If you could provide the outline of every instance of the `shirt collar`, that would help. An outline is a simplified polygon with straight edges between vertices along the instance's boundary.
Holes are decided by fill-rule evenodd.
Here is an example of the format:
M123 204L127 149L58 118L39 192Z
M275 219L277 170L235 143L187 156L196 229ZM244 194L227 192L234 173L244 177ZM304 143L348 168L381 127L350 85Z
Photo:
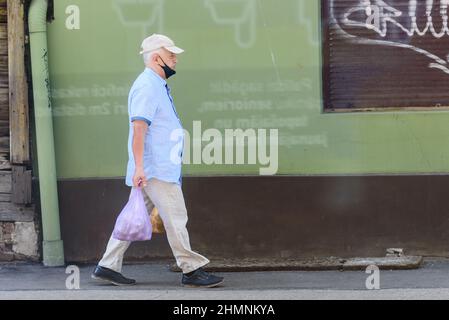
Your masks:
M150 68L146 67L144 71L144 73L152 77L153 78L157 79L162 85L166 86L167 84L166 80L164 79L158 74L153 70Z

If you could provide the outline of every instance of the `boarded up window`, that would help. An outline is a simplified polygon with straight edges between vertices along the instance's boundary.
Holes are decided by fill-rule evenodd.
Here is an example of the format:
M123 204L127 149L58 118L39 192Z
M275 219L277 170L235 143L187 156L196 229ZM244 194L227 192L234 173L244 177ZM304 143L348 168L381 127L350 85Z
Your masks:
M323 71L325 106L326 110L385 107L389 108L406 107L432 107L449 106L449 43L448 0L322 0L324 66Z

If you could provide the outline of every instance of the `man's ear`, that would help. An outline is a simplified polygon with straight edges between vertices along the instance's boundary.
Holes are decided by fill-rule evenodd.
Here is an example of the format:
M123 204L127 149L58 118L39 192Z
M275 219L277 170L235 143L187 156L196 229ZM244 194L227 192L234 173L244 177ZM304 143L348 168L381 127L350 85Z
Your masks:
M152 55L150 60L152 61L150 62L156 62L157 60L157 56L158 55L154 54Z
M153 62L158 63L158 60L160 56L158 54L154 54L152 60Z

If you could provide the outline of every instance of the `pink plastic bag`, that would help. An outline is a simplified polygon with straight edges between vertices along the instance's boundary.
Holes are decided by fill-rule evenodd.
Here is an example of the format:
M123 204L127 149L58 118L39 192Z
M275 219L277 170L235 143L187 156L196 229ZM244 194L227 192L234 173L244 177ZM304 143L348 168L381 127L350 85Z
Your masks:
M133 187L130 194L129 201L122 210L116 221L113 233L113 237L116 239L126 241L139 241L150 240L152 235L152 227L149 214L148 214L141 188L137 188Z

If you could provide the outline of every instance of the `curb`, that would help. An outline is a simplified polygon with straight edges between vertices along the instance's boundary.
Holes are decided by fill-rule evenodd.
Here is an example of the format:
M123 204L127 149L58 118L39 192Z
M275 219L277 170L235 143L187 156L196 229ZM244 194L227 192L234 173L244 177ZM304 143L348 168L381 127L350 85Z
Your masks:
M421 265L423 260L422 256L402 256L400 257L390 257L342 258L332 257L320 259L303 259L264 260L247 259L235 260L217 259L211 262L207 265L203 269L210 272L243 272L266 271L323 271L336 270L345 271L366 270L367 267L373 265L382 270L401 270L418 269ZM181 269L174 263L169 266L169 270L173 272L181 272Z

